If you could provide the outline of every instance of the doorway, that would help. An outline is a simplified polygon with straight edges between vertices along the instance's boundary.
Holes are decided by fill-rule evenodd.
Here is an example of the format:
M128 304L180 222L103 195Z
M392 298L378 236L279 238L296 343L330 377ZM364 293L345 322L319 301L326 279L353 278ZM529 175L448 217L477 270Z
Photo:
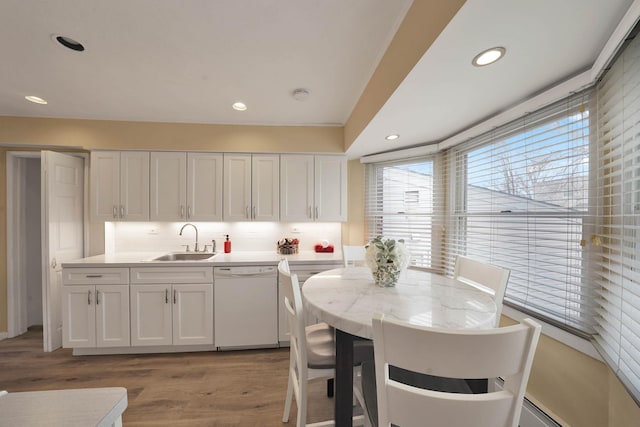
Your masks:
M26 332L29 327L43 324L43 302L41 253L42 241L41 218L41 161L39 152L8 152L7 157L7 254L8 328L9 338Z
M7 288L8 336L12 337L22 334L31 326L42 324L44 339L43 343L44 351L53 351L62 345L61 287L62 283L61 263L84 256L86 213L86 176L88 172L85 154L69 155L47 151L35 152L7 152Z

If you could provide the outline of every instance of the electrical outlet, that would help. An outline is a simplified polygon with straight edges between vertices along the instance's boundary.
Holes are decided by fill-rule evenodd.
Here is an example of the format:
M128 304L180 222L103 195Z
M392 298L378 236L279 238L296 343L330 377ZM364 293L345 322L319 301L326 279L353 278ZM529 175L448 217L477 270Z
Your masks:
M300 229L297 227L292 227L290 230L291 233L300 233Z
M153 228L152 228L148 230L148 234L151 235L157 235L158 233L157 229Z

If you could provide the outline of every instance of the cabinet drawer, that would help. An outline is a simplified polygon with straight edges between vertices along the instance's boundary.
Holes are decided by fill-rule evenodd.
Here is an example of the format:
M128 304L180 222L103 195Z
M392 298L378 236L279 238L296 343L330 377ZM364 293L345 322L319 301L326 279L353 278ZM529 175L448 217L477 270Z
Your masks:
M174 284L187 283L191 284L200 283L213 283L213 267L148 267L144 268L131 268L131 284Z
M129 284L129 268L64 268L62 273L64 285L88 285L111 284L121 284L125 285Z

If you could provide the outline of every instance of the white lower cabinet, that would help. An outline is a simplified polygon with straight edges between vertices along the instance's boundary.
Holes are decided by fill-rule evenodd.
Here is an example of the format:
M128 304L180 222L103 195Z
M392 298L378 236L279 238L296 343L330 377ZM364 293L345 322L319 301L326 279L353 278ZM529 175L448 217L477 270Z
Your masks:
M188 345L202 345L213 344L213 272L211 267L154 267L149 268L132 268L131 291L131 346Z
M62 306L63 310L63 348L126 347L130 345L128 268L96 269L77 268L63 270Z

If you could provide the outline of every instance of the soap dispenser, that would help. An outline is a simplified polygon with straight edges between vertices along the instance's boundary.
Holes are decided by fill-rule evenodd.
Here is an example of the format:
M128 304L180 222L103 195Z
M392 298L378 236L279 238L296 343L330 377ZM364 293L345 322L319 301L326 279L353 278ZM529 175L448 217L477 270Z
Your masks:
M224 235L226 236L226 240L224 242L224 253L230 253L231 251L231 242L229 239L229 235Z

